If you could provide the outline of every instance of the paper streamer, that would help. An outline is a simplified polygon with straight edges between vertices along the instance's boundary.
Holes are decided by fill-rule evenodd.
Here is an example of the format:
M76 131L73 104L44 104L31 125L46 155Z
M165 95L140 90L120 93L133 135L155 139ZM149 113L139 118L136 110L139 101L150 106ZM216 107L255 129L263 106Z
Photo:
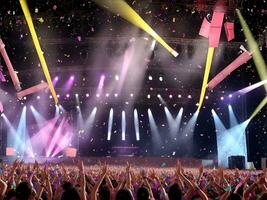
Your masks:
M141 29L145 31L149 34L167 50L175 57L179 56L178 55L178 53L167 44L151 27L129 6L125 1L121 0L112 1L110 0L94 0L97 4L114 13L117 14L131 23L135 25Z
M204 18L202 23L201 28L199 32L199 36L200 35L204 37L209 38L210 26L210 22L207 22L209 21L205 18Z
M224 18L224 12L214 11L212 18L211 25L210 24L209 41L209 47L213 47L214 48L218 47L220 39L221 31Z
M15 72L11 62L7 53L5 49L5 45L2 40L1 38L0 40L0 50L2 57L3 57L9 72L11 79L16 90L16 91L20 91L21 89L20 82L18 78L17 73Z
M1 65L0 67L0 81L2 82L6 82L6 79L3 73L3 70Z
M265 62L261 53L259 49L259 47L251 32L249 28L240 11L240 10L236 9L240 22L240 23L243 29L243 32L245 36L246 37L250 52L253 52L253 58L256 68L261 79L262 80L266 80L267 78L267 70ZM266 93L267 91L267 85L263 85L265 86Z
M18 99L22 99L23 97L28 95L31 94L35 93L47 88L48 86L48 84L46 83L41 83L37 85L29 88L25 90L21 91L17 93L17 97Z
M40 46L40 45L32 20L27 4L26 0L20 0L20 3L26 20L32 37L34 45L38 55L43 71L47 81L48 86L54 99L56 105L57 103L58 105L58 99L53 85L52 82L48 68L44 57L43 52Z
M4 110L2 102L0 100L0 111L1 113L5 111Z
M204 73L204 77L203 81L202 86L200 97L198 104L198 108L197 111L199 111L201 109L204 99L207 85L210 71L211 70L211 66L214 52L214 48L210 47L208 50L207 58L206 63L205 71Z
M213 89L215 87L221 82L231 73L239 67L245 63L252 58L251 54L249 52L245 51L240 55L230 64L218 74L208 83L208 89Z
M234 23L230 22L225 22L224 25L224 27L227 39L228 42L234 39L235 38L234 29Z
M267 95L260 103L250 117L249 120L251 120L260 112L262 108L266 106L267 102Z

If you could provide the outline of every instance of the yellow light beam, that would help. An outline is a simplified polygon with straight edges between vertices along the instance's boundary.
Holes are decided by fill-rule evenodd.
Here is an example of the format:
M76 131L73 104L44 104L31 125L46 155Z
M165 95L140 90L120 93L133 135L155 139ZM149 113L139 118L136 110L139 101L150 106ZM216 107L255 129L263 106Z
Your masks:
M255 39L254 38L252 33L242 15L239 9L236 10L236 11L238 15L243 31L248 43L249 51L252 52L253 59L259 75L262 81L267 79L267 71L265 62L260 52L259 47ZM266 91L267 93L267 85L264 85Z
M115 14L117 14L126 20L135 25L149 34L164 47L168 51L175 57L177 57L178 53L167 44L151 27L138 15L138 13L133 10L125 1L121 0L94 0L97 4L107 9Z
M250 117L249 120L252 120L261 110L267 103L267 95L260 103Z
M212 61L214 52L214 48L213 47L209 47L207 57L205 70L204 75L202 86L200 97L198 104L198 108L197 111L200 111L201 108L204 100L206 90L209 76L211 68Z
M20 4L21 6L26 20L32 37L34 45L38 55L43 71L47 81L48 86L54 99L56 105L57 103L58 105L58 99L53 85L52 82L48 68L44 57L43 52L40 46L36 32L33 24L32 19L26 0L20 0Z

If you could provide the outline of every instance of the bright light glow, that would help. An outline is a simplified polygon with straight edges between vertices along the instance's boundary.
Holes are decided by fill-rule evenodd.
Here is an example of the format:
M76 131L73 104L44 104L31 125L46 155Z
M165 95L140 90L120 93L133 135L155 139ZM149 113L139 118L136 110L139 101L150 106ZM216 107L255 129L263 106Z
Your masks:
M183 108L180 109L176 117L177 118L173 118L173 117L168 108L166 107L164 107L165 113L167 118L169 129L170 127L170 133L173 139L178 133L180 128L182 117L183 112Z
M149 123L151 131L152 137L152 144L155 149L157 149L160 145L162 141L161 140L159 131L154 118L152 113L150 109L148 109L148 113Z
M140 137L139 124L138 113L136 109L134 109L134 123L135 127L136 139L138 141L140 141Z
M119 75L115 75L115 80L118 81L119 79Z
M229 113L229 115L232 115L232 121L233 119L235 120L231 122L231 118L230 120L230 124L235 126L231 126L231 128L227 130L224 125L223 123L214 110L212 110L212 113L215 124L216 132L217 143L218 159L219 166L221 166L227 168L228 166L228 158L229 156L238 155L245 156L247 162L247 154L246 139L245 130L248 124L248 122L246 121L240 124L238 124L235 118L232 114ZM236 124L238 125L233 125Z
M193 97L190 95L188 95L188 98L191 99Z
M35 97L39 100L40 98L40 96Z
M180 94L178 94L178 98L181 98L183 96Z
M113 109L111 108L109 113L108 128L107 140L110 141L111 139L112 126L113 122Z
M156 41L157 40L153 40L151 46L151 51L153 51L155 49Z
M118 94L116 93L113 95L116 97L118 97Z
M221 100L225 100L224 99L223 95L222 97L220 97Z
M150 74L148 78L149 80L153 80L153 78Z
M132 92L130 95L132 98L134 96Z
M86 97L88 98L89 97L89 93L86 93Z
M147 98L150 99L151 97L150 93L149 95L148 93Z
M159 78L159 81L163 82L161 81L163 81L163 77L161 75Z
M237 91L237 92L234 93L234 95L238 94L243 95L248 93L253 90L254 90L263 85L267 84L267 80L262 80L264 81L261 81L252 85L249 86Z
M126 137L125 139L126 131L126 120L125 111L122 111L122 141L125 141Z
M66 94L66 97L69 98L70 96L70 94Z
M169 97L170 99L173 98L173 95L170 94Z
M96 94L96 97L99 98L100 96L100 94Z
M109 97L109 93L106 93L106 97Z
M75 78L73 75L69 78L72 80L76 79Z

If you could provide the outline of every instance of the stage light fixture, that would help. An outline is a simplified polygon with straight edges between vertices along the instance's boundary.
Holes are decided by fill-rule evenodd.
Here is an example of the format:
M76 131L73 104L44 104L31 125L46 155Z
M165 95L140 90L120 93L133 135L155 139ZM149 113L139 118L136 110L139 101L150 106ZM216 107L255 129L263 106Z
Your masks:
M147 98L150 99L151 97L150 93L149 95L148 93Z
M153 80L153 78L150 74L148 78L149 80Z
M193 97L190 95L188 95L188 98L191 99Z
M116 93L113 95L116 97L118 97L118 94Z
M183 96L180 94L178 94L178 98L181 98Z
M69 98L71 96L68 94L66 94L66 97Z
M163 82L161 81L163 81L163 77L161 75L159 78L159 81Z
M88 98L89 97L89 93L86 93L86 97Z

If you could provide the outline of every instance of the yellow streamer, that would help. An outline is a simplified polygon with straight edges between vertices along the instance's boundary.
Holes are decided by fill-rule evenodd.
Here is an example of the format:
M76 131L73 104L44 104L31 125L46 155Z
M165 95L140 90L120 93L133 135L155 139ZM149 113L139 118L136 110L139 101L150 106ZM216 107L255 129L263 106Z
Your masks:
M249 120L252 120L261 110L267 103L267 97L265 97L260 103L250 117Z
M33 24L30 12L28 8L26 0L20 0L20 4L21 6L26 20L32 37L34 45L38 55L43 71L46 78L47 82L48 85L55 102L55 104L58 104L58 99L53 85L52 82L48 68L44 57L43 52L40 46L36 32Z
M260 52L259 47L251 32L249 28L240 11L239 9L236 10L245 36L246 37L249 48L249 51L253 53L252 56L256 67L261 80L267 80L267 71L265 62ZM267 85L264 85L266 91L267 93Z
M125 1L121 0L94 0L96 3L114 13L115 14L119 14L120 16L141 29L145 31L149 34L157 41L168 51L175 57L179 56L178 55L178 53L167 44L151 27L128 5Z
M204 75L202 86L200 97L198 104L198 108L197 111L199 111L201 109L204 99L207 86L208 82L208 80L211 68L212 61L214 52L214 48L210 47L209 46L207 57L205 70Z

